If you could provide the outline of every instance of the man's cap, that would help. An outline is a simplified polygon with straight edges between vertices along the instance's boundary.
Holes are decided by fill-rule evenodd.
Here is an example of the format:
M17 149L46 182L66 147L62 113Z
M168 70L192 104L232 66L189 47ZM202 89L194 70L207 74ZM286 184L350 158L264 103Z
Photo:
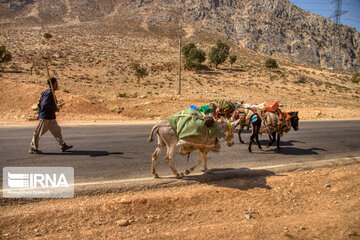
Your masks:
M55 77L53 77L49 79L48 78L47 82L50 86L50 80L52 85L53 84L58 81L57 80Z

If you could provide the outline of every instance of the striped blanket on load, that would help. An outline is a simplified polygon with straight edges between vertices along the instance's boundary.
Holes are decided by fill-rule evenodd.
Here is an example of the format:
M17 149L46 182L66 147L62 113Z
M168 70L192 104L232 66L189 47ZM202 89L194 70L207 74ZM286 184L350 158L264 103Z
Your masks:
M291 124L290 119L279 119L279 117L276 113L270 112L265 112L265 114L263 116L263 126L266 132L267 132L270 134L272 134L274 132L279 132L280 136L282 136L284 132L289 132L291 129Z
M235 106L234 104L230 102L225 100L226 99L214 99L210 101L213 102L217 104L219 105L217 106L220 106L222 111L226 112L227 111L231 112L235 111Z

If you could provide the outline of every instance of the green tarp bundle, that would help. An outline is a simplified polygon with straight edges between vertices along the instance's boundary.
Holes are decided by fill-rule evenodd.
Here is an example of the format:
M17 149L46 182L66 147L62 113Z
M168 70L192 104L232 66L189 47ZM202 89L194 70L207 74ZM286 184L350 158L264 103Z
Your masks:
M225 135L221 132L216 123L211 128L207 128L204 123L203 119L203 115L198 111L193 109L188 108L188 109L179 112L175 114L171 117L166 119L177 134L178 139L181 139L185 137L192 136L204 136L208 135L209 138L218 137L224 137Z
M214 108L209 105L205 105L198 108L198 110L202 112L206 115L210 114L210 113L214 112Z

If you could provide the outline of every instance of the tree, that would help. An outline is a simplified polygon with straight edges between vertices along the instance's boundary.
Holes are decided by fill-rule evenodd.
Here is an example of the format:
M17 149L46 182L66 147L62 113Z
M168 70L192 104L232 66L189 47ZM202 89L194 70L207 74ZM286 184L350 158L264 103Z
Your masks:
M189 61L189 54L192 49L196 48L196 45L193 43L189 43L185 45L184 45L181 50L183 56L184 68L186 69L191 68L188 65L188 63L192 64Z
M12 60L12 56L11 54L8 50L7 51L5 46L0 44L0 64L11 61Z
M225 43L221 42L221 40L217 40L216 43L216 47L212 47L210 52L209 57L211 63L215 64L216 69L218 65L224 63L229 55L229 53L230 47Z
M269 59L266 59L265 63L265 67L270 69L271 68L278 68L278 65L276 60L271 58L267 58Z
M230 57L229 55L229 59L231 66L231 70L233 65L236 61L237 59L237 56L235 55L231 55Z
M191 49L196 48L196 45L193 43L189 43L185 45L184 45L181 50L183 55L185 58L188 57L189 53L190 53Z
M185 68L190 69L195 69L196 71L200 69L202 67L202 63L206 60L206 53L202 50L197 48L195 44L193 43L189 43L182 47L182 50L181 50L184 57Z
M190 68L194 68L197 72L200 68L201 70L202 64L200 63L203 63L206 59L206 53L202 50L200 49L194 48L190 50L188 58L186 60L186 65Z
M139 63L133 63L132 62L131 67L135 72L134 74L137 78L137 84L141 83L140 82L140 79L145 77L148 76L148 72L147 72L146 68L141 67Z

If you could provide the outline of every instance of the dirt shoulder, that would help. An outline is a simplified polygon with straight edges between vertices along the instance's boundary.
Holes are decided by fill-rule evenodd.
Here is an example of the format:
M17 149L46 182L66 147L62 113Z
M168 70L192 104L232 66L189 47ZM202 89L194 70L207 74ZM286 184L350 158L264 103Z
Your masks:
M177 187L108 194L97 196L81 196L71 199L46 201L21 205L1 206L2 239L62 239L66 238L81 239L270 239L360 239L360 163L351 165L271 174L267 176L246 176L237 178Z

